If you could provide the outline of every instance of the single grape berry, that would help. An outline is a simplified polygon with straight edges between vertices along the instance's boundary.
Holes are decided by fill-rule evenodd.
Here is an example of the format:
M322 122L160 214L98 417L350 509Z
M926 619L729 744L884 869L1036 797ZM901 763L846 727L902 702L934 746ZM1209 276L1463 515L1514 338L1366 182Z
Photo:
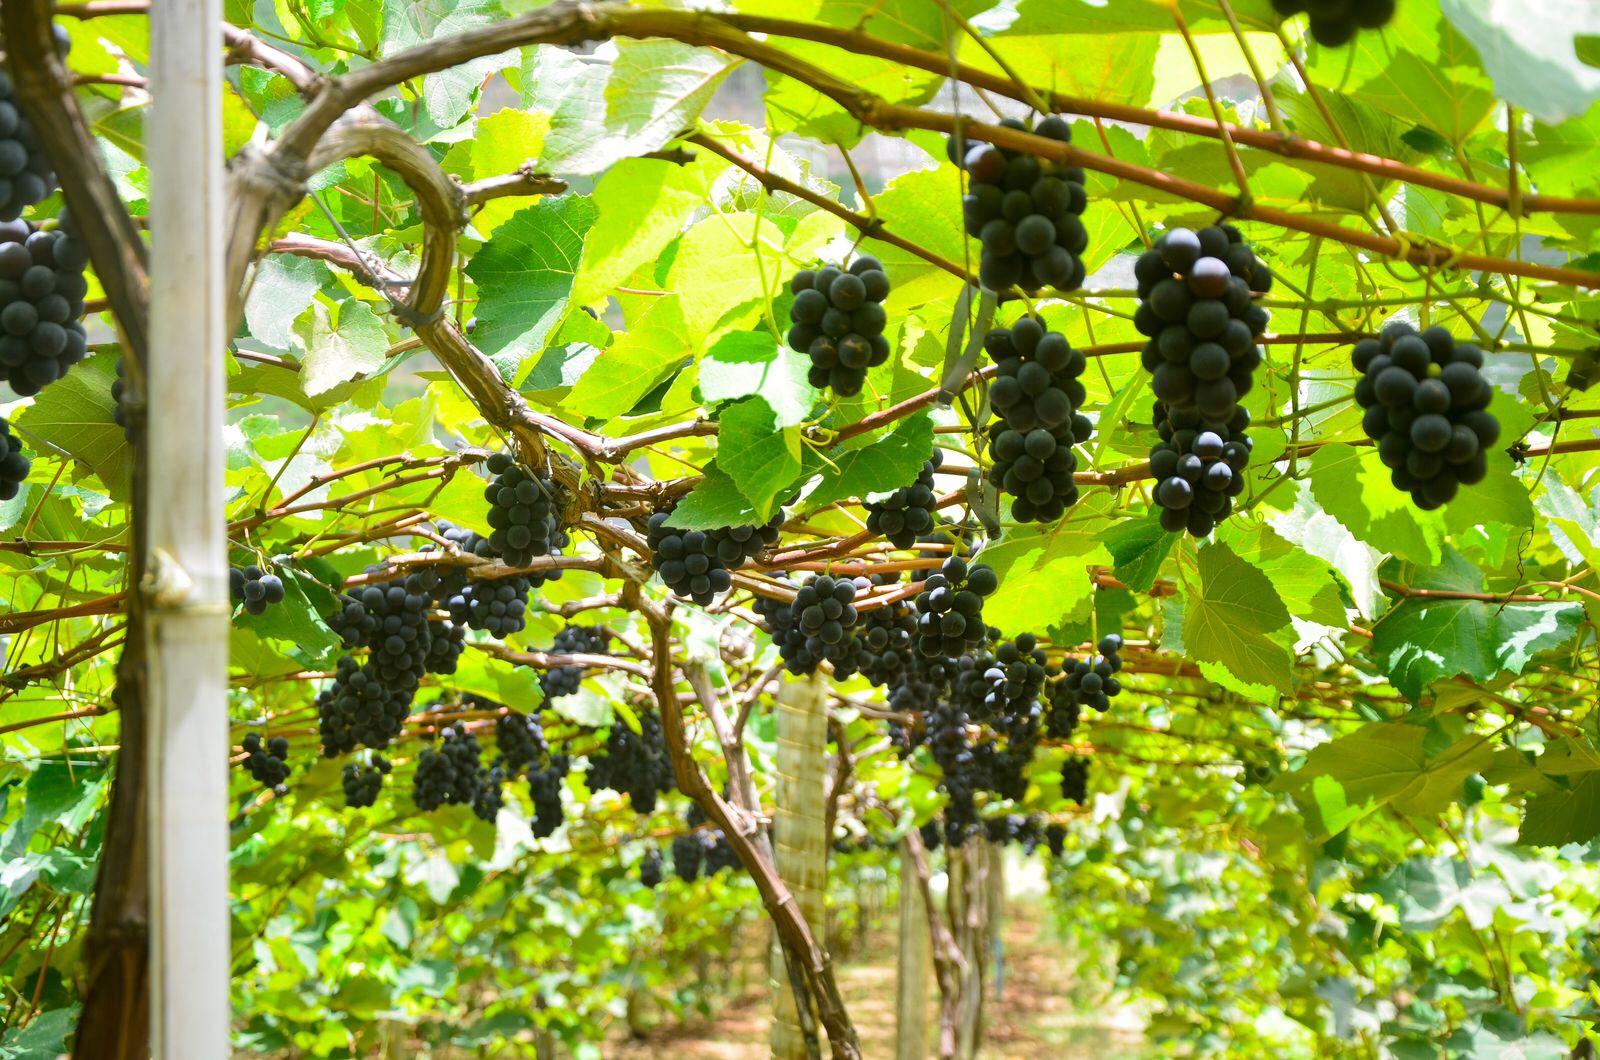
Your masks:
M31 460L24 451L20 439L12 432L11 425L4 417L0 417L0 501L9 501L17 496L31 469Z
M896 490L883 500L866 504L868 530L875 534L881 535L898 549L911 548L920 538L933 531L936 521L935 474L943 464L943 451L937 449L924 465L914 483Z
M969 173L969 190L963 201L965 232L980 240L979 279L984 287L999 292L1015 287L1031 293L1048 287L1068 292L1081 286L1086 275L1081 256L1087 246L1088 233L1080 217L1087 205L1083 170L1059 162L986 144L968 144L963 137L952 137L949 142L950 159ZM1039 136L1062 143L1070 141L1070 126L1062 118L1051 116L1040 120L1030 131ZM1008 118L1000 124L1028 132L1028 123Z
M1430 327L1419 334L1408 322L1396 320L1385 327L1378 338L1361 340L1352 351L1352 363L1361 374L1353 393L1364 412L1362 429L1374 443L1395 487L1410 494L1416 506L1425 510L1435 509L1455 498L1461 486L1478 484L1487 476L1487 451L1499 440L1500 425L1489 409L1493 390L1481 371L1484 356L1479 346L1458 341L1441 327Z
M786 338L791 348L810 357L809 381L817 390L830 388L841 397L860 393L868 370L887 362L891 347L884 334L887 318L882 305L891 287L878 259L862 256L845 268L829 266L799 271L789 282L794 299L789 312L792 325Z

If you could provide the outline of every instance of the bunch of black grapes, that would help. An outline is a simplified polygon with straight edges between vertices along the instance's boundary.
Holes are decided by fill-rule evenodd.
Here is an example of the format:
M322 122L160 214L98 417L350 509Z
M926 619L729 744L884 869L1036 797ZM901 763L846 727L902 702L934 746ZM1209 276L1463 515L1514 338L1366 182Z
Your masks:
M549 750L539 717L514 711L499 716L496 723L496 746L500 760L514 773L535 767L546 759Z
M1181 227L1170 230L1136 260L1135 271L1141 303L1135 315L1136 328L1149 339L1142 354L1145 368L1152 372L1152 386L1157 398L1170 409L1196 407L1207 423L1226 423L1252 384L1252 374L1262 358L1255 340L1264 331L1269 316L1251 298L1271 289L1271 274L1232 225L1222 224L1195 231Z
M653 711L641 711L636 714L641 728L637 733L618 716L612 721L604 750L590 757L586 783L591 791L613 790L627 795L635 812L648 814L655 810L658 795L673 789L673 772L659 718Z
M432 674L454 674L457 670L459 659L465 648L466 627L451 620L433 621L424 665L426 672Z
M541 767L529 767L527 777L530 798L536 813L530 827L535 838L545 838L553 834L561 825L564 813L561 797L562 784L570 769L570 760L566 754L553 754Z
M507 776L507 770L503 764L497 763L486 770L480 772L480 784L478 792L471 804L474 813L478 818L491 824L496 822L504 801L503 787Z
M519 574L495 578L473 579L463 569L448 569L440 576L436 596L456 625L485 631L503 639L521 631L526 625L525 614L530 588L560 577L560 570ZM440 534L462 553L493 559L496 554L488 539L471 530L440 522Z
M691 805L686 815L686 821L689 831L674 837L671 846L675 874L685 882L693 882L702 877L711 878L726 869L739 868L739 859L720 828L703 829L706 819L697 806Z
M981 240L979 278L984 287L999 292L1015 286L1031 293L1047 287L1067 292L1082 286L1086 273L1081 257L1089 238L1080 216L1087 205L1083 169L983 143L968 143L963 137L952 137L947 147L951 160L967 170L971 183L963 202L966 233ZM1031 131L1036 135L1062 143L1070 142L1070 126L1063 118L1052 116L1043 118ZM1000 125L1029 132L1028 123L1007 118Z
M731 571L778 541L783 517L781 512L763 527L744 526L696 530L681 530L668 526L672 509L666 508L653 513L648 522L648 541L652 565L672 592L705 607L731 586Z
M645 852L640 862L639 871L640 883L648 889L655 889L663 880L663 862L659 847L652 845Z
M1418 508L1432 510L1455 498L1460 486L1480 483L1488 472L1486 452L1500 437L1500 424L1488 409L1493 391L1481 372L1483 353L1476 345L1457 341L1441 327L1431 327L1420 333L1401 320L1387 325L1377 340L1365 339L1354 347L1353 364L1362 374L1355 387L1355 398L1364 410L1363 430L1374 442L1396 488L1410 493Z
M8 501L17 496L31 469L31 460L24 451L20 440L12 431L11 426L5 418L0 417L0 501Z
M440 747L426 747L419 753L413 784L413 800L418 808L426 812L434 810L443 805L470 805L478 800L487 776L481 762L481 750L475 737L462 726L452 725L442 729Z
M991 567L978 561L970 564L960 556L951 556L945 560L938 571L928 576L914 602L917 613L917 650L922 656L930 658L953 658L982 644L987 636L987 629L982 620L982 600L998 589L998 580Z
M0 221L0 380L7 381L18 395L29 396L62 377L87 355L86 332L81 321L87 284L82 273L88 256L83 244L67 232L70 220L63 214L60 227L46 232L20 220ZM0 164L4 153L0 147Z
M917 618L911 603L905 599L896 601L861 612L855 634L860 646L858 669L872 684L889 686L916 663ZM876 586L891 584L897 580L888 575L873 575L871 581Z
M936 518L935 474L943 464L943 451L937 449L924 465L914 483L896 490L883 500L866 504L868 531L884 537L898 549L911 548L921 537L934 529Z
M391 763L381 755L373 754L371 764L359 765L354 762L346 763L342 772L341 781L347 807L353 809L374 806L382 787L383 780L392 770Z
M24 114L16 95L14 85L8 73L0 71L0 221L15 221L26 207L39 203L49 196L56 186L55 174L32 124ZM64 31L54 27L59 51L65 56L66 48L61 46L65 38Z
M1150 451L1150 470L1157 483L1153 496L1161 510L1161 525L1170 532L1187 531L1196 537L1203 537L1232 512L1233 501L1247 486L1244 474L1254 444L1246 433L1250 415L1241 406L1227 424L1205 424L1194 407L1170 411L1158 401L1152 414L1161 439Z
M771 632L788 671L795 675L814 674L824 659L830 662L837 677L845 678L857 671L859 642L851 635L859 619L854 604L857 593L870 593L873 584L867 577L845 578L823 574L800 586L792 603L786 605L773 601L763 601Z
M568 534L562 526L563 492L549 476L517 461L509 453L496 453L487 460L487 468L494 477L485 488L485 496L490 505L488 520L491 532L488 538L489 549L511 567L527 566L534 558L554 555L569 542Z
M1067 760L1060 766L1062 796L1082 806L1088 799L1088 759L1075 757Z
M345 655L338 660L333 680L329 686L317 695L315 702L318 709L321 742L324 756L331 758L363 746L382 749L398 736L409 713L416 689L391 686L377 676L370 663L363 665L353 656Z
M1087 394L1079 378L1087 361L1061 334L1047 331L1037 319L1023 316L1010 328L996 328L985 337L985 348L999 369L989 385L989 400L998 418L988 427L991 482L1013 496L1012 515L1019 521L1054 522L1079 498L1073 475L1077 465L1072 446L1088 441L1093 426L1078 410Z
M242 603L246 611L253 615L262 615L269 605L282 602L285 597L285 587L277 574L263 572L261 567L252 564L242 568L230 568L230 585L231 597L235 603Z
M868 370L886 362L891 350L884 332L888 320L882 305L891 288L887 277L877 259L864 255L845 268L830 266L797 272L789 285L795 297L789 312L793 325L786 336L790 347L811 357L808 381L817 389L831 388L836 394L847 397L860 393Z
M247 753L243 765L254 780L280 796L287 794L285 783L290 771L286 761L289 748L288 740L281 736L271 737L264 743L257 732L249 732L242 739L242 749Z
M125 439L131 444L134 440L133 428L127 407L128 401L125 374L125 358L119 356L115 363L115 377L111 385L110 394L113 401L113 422L122 429Z
M1120 653L1124 642L1121 634L1107 633L1097 644L1096 653L1085 659L1064 659L1059 672L1053 673L1049 694L1050 709L1046 722L1048 731L1052 737L1063 739L1070 737L1082 716L1082 710L1086 707L1102 712L1109 709L1111 699L1119 695L1122 689L1120 681L1115 675L1124 667Z
M1360 29L1372 30L1382 28L1390 21L1396 11L1396 0L1272 0L1273 9L1285 19L1305 11L1310 15L1309 29L1314 40L1325 47L1339 47L1351 41Z
M551 654L606 654L609 650L611 635L604 629L579 625L570 625L557 632L550 650ZM585 672L584 666L563 666L550 668L540 676L541 687L546 699L570 695L578 691Z

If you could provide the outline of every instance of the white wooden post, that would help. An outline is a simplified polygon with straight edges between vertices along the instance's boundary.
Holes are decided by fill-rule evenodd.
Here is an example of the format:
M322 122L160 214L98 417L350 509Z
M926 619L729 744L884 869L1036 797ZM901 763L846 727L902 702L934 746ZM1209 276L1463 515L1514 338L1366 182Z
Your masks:
M221 0L164 0L151 6L150 114L145 127L150 177L151 273L150 363L147 367L149 474L147 622L151 872L151 1046L156 1060L216 1060L229 1054L230 918L227 865L227 692L228 600L224 500L224 196L222 104Z

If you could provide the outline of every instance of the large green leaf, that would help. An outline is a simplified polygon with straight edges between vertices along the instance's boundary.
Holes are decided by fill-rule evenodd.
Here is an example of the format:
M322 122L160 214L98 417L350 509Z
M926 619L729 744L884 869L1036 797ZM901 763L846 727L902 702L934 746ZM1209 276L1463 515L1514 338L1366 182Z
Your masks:
M747 398L728 407L720 414L716 466L734 482L764 522L787 497L801 470L800 438L798 428L776 426L774 414L765 401Z
M1213 543L1198 550L1198 581L1190 582L1181 624L1181 640L1190 658L1198 662L1218 664L1243 682L1271 687L1284 694L1292 693L1291 656L1282 636L1290 630L1290 615L1272 581L1262 569L1247 562L1225 544Z

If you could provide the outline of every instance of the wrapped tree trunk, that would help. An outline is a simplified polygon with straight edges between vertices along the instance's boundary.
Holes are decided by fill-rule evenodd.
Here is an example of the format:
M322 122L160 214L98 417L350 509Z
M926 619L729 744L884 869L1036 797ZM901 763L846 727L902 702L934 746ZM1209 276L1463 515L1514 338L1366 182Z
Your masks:
M816 933L825 922L827 835L824 779L826 771L826 676L819 673L808 679L784 680L777 697L775 813L772 829L777 873L792 892L803 917ZM775 1060L806 1060L809 1054L785 961L777 945L772 950L773 1018L770 1035L771 1052Z
M1004 982L1004 944L1003 935L1006 889L1005 878L1005 844L991 843L989 853L989 869L987 879L987 947L991 971L992 996L997 1002L1002 997Z
M953 1055L959 1060L973 1060L982 1041L984 988L988 964L988 899L989 843L975 836L948 857L949 882L947 899L950 923L957 947L964 957L953 1015L955 1046Z
M926 1054L926 1014L930 943L926 908L914 856L905 838L900 843L900 880L896 1009L896 1060L921 1060Z

